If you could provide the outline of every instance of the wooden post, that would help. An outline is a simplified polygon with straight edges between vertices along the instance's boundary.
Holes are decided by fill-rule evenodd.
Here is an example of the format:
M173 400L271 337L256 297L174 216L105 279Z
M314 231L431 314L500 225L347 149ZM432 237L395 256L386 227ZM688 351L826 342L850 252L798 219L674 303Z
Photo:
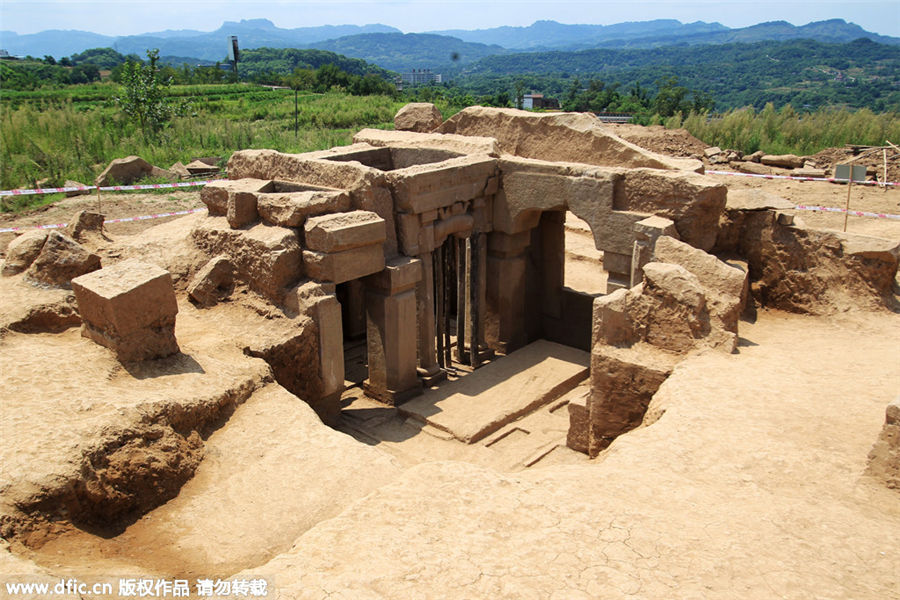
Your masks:
M465 238L459 238L456 243L457 271L457 280L456 278L457 289L457 361L464 364L465 353L466 319L466 242Z
M450 327L451 311L451 298L450 279L449 275L452 271L451 261L452 257L452 252L454 244L452 236L448 236L443 245L443 282L444 286L443 295L444 305L443 309L444 321L443 327L444 333L444 362L449 369L452 365L452 347Z
M439 367L444 368L446 367L444 359L444 334L443 330L444 324L443 314L444 302L443 261L443 248L439 246L433 251L435 301L435 332L437 344L437 357Z
M851 175L848 184L848 192L845 211L845 217L843 231L846 232L847 230L848 218L849 214L850 196L852 188L853 179L852 178L852 170Z
M473 231L470 238L469 275L469 301L471 320L471 325L470 364L473 370L480 365L479 349L480 329L479 308L480 274L479 276L480 261L479 232Z

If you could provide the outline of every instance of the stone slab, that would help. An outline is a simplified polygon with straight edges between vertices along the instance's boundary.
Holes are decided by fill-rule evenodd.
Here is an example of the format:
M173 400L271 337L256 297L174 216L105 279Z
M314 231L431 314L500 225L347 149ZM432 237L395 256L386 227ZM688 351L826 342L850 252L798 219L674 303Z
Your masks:
M574 388L588 376L590 353L544 340L539 340L491 363L462 378L426 392L421 396L399 407L401 413L452 434L455 438L470 444L479 441L509 423L552 401Z
M350 212L323 215L309 218L305 224L305 244L308 249L328 253L338 252L369 245L382 244L386 238L385 220L373 212L359 210Z

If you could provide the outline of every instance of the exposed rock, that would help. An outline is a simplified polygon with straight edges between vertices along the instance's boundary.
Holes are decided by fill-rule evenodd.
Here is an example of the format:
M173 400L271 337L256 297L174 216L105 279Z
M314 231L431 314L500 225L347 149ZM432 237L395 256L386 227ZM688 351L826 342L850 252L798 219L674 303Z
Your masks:
M189 296L201 307L208 307L212 306L229 295L234 288L234 266L226 257L221 255L213 258L192 278L187 290Z
M791 154L787 154L783 155L764 155L760 158L760 162L764 165L792 169L801 168L804 164L804 158Z
M491 108L476 106L467 108L445 121L437 131L445 133L497 138L502 152L528 158L584 163L605 166L644 167L656 169L688 170L702 172L704 167L700 161L688 159L677 159L651 152L618 137L603 127L598 118L585 113L535 113L513 109Z
M878 438L868 456L867 474L881 480L887 487L900 491L900 396L886 407L885 423Z
M101 186L107 186L115 184L123 185L127 185L145 177L151 176L155 167L145 160L137 156L129 156L125 158L112 160L106 168L95 180L96 185Z
M673 220L681 240L703 250L710 250L715 244L720 216L724 211L728 190L725 185L712 182L706 177L690 173L662 171L645 169L625 170L621 183L617 184L613 207L617 210L624 210L654 214Z
M2 276L11 276L25 271L39 255L47 239L48 235L47 230L32 230L24 233L8 244L6 251L6 255L2 270Z
M80 242L89 234L101 234L105 219L105 215L95 212L83 210L75 214L66 229L67 233L74 239Z
M338 212L344 212L350 209L350 199L348 193L341 191L304 191L285 193L257 193L257 210L264 221L271 224L286 227L302 227L307 217Z
M752 295L764 306L805 313L827 314L852 308L880 308L891 303L891 290L897 273L900 242L867 236L780 224L776 210L758 211L729 211L727 224L723 227L716 245L716 252L736 253L746 258L749 263Z
M218 173L220 169L215 164L211 165L199 160L194 160L185 167L191 176L202 175L209 175Z
M772 168L763 165L758 162L746 161L739 161L730 163L731 167L740 172L761 175L770 175L775 173Z
M190 178L191 174L186 167L182 162L178 161L172 165L168 170L181 179L185 179Z
M654 251L654 259L660 262L680 265L696 276L704 289L709 303L711 315L719 320L723 329L728 332L737 333L738 320L744 308L742 301L747 284L747 273L729 265L710 254L667 236L663 236L657 240Z
M443 117L434 104L428 103L408 103L397 112L394 118L394 128L401 131L428 132L432 131L441 125L443 121Z
M207 207L209 216L223 216L227 214L230 196L236 193L252 193L269 191L273 189L273 182L269 180L245 178L212 182L203 187L200 194L200 199Z
M178 311L171 275L162 268L133 259L128 259L117 264L74 279L72 285L83 322L82 335L114 351L121 363L166 357L179 351L175 336L175 318Z
M66 197L71 197L83 195L87 195L91 193L91 189L79 189L77 190L65 192ZM85 184L72 180L66 180L63 187L70 188L86 188Z
M251 289L261 294L277 305L282 305L285 289L301 277L302 254L297 234L294 230L260 223L243 230L232 230L224 217L211 217L203 220L191 233L191 238L197 246L211 256L225 255L235 267L236 278L247 282Z
M26 279L34 283L60 287L69 288L72 279L81 275L100 269L101 265L99 256L87 250L71 238L57 231L50 231L39 253L26 272Z

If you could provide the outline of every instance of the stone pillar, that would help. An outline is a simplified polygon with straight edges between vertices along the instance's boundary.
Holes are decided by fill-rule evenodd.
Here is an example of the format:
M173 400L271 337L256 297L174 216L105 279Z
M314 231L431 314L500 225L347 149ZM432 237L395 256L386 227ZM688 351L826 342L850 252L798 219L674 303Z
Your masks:
M527 262L526 249L530 242L530 231L511 234L494 231L488 235L486 267L486 307L485 332L488 345L494 350L508 354L525 345L527 341L525 322L526 279Z
M420 255L418 261L421 265L421 278L416 285L416 305L418 374L425 386L430 386L446 377L446 373L438 367L436 355L435 321L434 302L434 273L432 252L428 251Z
M631 260L630 281L630 287L634 287L643 280L643 267L652 260L656 242L663 234L680 240L674 222L664 217L652 216L635 223L633 229L635 238Z
M422 276L423 269L419 260L406 257L399 257L388 262L384 270L365 279L367 308L367 336L369 377L364 386L367 395L392 405L399 404L421 392L422 385L417 376L417 312L415 288Z

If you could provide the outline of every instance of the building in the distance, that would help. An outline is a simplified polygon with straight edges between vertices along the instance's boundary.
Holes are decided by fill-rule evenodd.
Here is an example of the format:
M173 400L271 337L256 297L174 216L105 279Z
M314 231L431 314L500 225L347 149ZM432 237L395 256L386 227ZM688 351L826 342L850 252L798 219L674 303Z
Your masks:
M417 85L442 82L442 75L438 73L434 73L429 69L413 69L410 73L401 73L401 79L402 83L412 85Z
M523 109L559 109L560 107L558 100L551 98L546 98L541 94L526 94L523 98Z

